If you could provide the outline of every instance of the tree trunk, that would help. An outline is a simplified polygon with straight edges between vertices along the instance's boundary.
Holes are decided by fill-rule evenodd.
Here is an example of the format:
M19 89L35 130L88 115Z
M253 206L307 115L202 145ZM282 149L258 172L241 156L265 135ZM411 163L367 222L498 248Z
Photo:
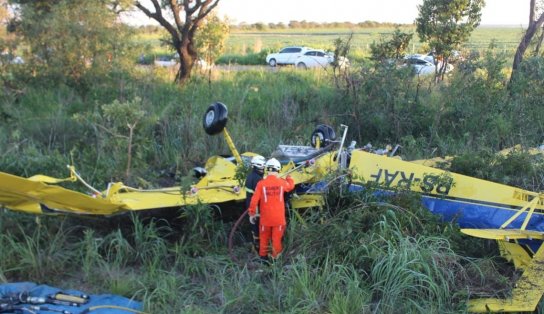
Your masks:
M518 70L519 66L523 60L523 57L531 41L537 30L541 27L544 22L544 13L542 13L539 18L535 21L530 21L529 25L526 32L519 45L515 54L513 63L512 67L512 71L509 84L510 87L512 83ZM530 18L534 18L534 0L532 0L531 3L530 14Z
M178 52L180 56L180 65L178 71L176 75L175 82L182 85L190 78L191 72L196 58L196 54L191 54L186 46L182 44L184 46L178 47Z
M144 14L158 22L170 35L172 39L172 45L179 54L180 66L176 75L175 82L182 85L190 78L191 72L198 55L193 42L196 31L204 18L216 7L220 0L199 0L195 2L194 0L170 0L166 1L152 0L148 0L153 5L152 9L148 8L139 1L135 1L135 6L141 10ZM163 14L163 6L173 16L174 24L167 20ZM185 13L185 20L180 14Z

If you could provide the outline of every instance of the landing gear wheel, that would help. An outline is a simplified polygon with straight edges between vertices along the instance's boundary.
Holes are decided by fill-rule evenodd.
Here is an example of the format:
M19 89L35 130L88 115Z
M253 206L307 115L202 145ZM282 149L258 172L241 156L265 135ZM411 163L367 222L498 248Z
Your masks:
M332 127L322 124L323 125L318 125L313 132L311 136L311 144L314 149L317 145L317 138L321 144L320 146L322 147L327 145L331 143L330 142L335 140L336 136L335 132Z
M209 106L204 115L203 120L203 126L206 133L210 135L215 135L223 131L223 130L226 125L228 118L228 112L227 107L222 103L218 102Z

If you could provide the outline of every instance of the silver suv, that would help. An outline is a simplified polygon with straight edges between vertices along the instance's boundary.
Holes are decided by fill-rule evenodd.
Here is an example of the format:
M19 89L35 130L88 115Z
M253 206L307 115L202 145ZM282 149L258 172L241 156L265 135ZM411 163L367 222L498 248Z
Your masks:
M279 51L281 52L268 54L266 58L266 62L272 67L275 67L276 65L295 64L298 57L302 55L309 50L312 50L312 48L300 46L291 46L289 47L285 47Z

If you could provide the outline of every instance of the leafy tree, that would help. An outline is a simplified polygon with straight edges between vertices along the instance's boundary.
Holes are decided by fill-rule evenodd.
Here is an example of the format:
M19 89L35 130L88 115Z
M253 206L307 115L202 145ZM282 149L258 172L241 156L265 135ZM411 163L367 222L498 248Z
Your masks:
M255 22L254 26L257 30L261 31L265 31L267 28L267 27L264 23L260 22L256 23Z
M481 18L481 9L485 4L484 0L424 0L422 5L418 5L419 14L416 20L416 30L422 42L427 42L434 53L434 61L437 66L436 73L437 77L443 77L450 57L453 50L458 49L461 43L465 42L469 37L472 31L479 25ZM443 60L440 69L438 69L438 64L439 60Z
M97 110L74 114L74 119L78 124L90 126L89 130L93 130L93 135L100 150L108 150L110 157L109 159L115 164L113 168L125 164L124 176L126 181L131 182L132 171L136 168L142 169L146 169L144 160L145 153L149 148L149 141L144 134L156 123L157 119L155 115L148 110L149 104L140 98L136 97L132 99L124 101L115 100L107 104L101 105L99 109ZM110 176L118 178L122 177L121 170L110 170Z
M29 49L30 62L34 72L43 75L68 83L78 85L82 83L86 75L94 71L102 73L108 73L119 66L128 44L128 32L126 26L120 23L114 10L118 2L102 1L73 1L67 0L45 1L33 1L22 0L18 1L20 9L20 20L17 24L16 31L22 35L24 41Z
M218 5L219 0L180 0L176 1L172 0L168 1L150 0L154 8L150 9L141 1L135 1L136 7L149 17L157 21L169 33L171 40L171 46L176 50L180 57L180 66L175 81L182 85L190 76L192 69L198 57L198 53L195 41L195 34L203 22L204 18ZM173 18L173 23L166 18L169 13ZM184 18L181 17L184 13Z
M333 43L334 45L334 60L331 64L333 71L334 80L337 87L339 87L340 81L341 76L345 82L348 77L348 70L349 66L346 63L346 57L348 56L351 49L351 44L353 37L353 33L352 32L346 39L340 38L335 39Z
M228 38L229 30L228 22L222 20L216 15L212 13L205 20L195 37L196 44L199 55L203 57L208 64L213 64L216 58L218 58L225 48L226 39Z
M372 43L370 47L372 59L377 60L396 59L400 59L404 55L407 48L413 36L413 33L406 33L402 32L399 28L396 28L391 39L387 40L380 38L380 43Z
M17 47L18 41L15 35L9 32L9 27L12 17L9 10L8 1L6 0L0 0L0 86L6 87L9 85L8 81L12 81L13 79L12 71L9 69L15 53L14 52ZM0 105L0 118L3 114L2 105Z
M135 98L134 100L121 103L117 100L110 104L101 106L102 108L106 122L108 122L110 132L117 137L126 138L127 144L127 157L125 179L129 181L131 171L133 151L135 130L141 120L148 116L145 111L140 108L142 102L140 98ZM128 136L121 135L125 129L128 129Z
M525 52L529 46L533 37L539 28L541 28L544 23L544 12L539 13L538 19L537 17L537 11L540 11L537 5L536 0L530 0L529 23L528 27L516 51L513 62L510 83L513 81L521 63L523 59ZM541 5L543 3L538 3ZM511 86L511 84L508 85Z

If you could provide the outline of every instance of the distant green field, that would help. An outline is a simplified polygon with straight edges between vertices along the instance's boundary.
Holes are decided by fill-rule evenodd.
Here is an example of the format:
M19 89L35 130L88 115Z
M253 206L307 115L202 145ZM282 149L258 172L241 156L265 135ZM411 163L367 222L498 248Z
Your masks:
M352 54L359 56L368 56L371 44L378 41L382 38L387 38L393 33L394 28L383 28L329 29L279 29L260 31L244 31L236 30L230 32L224 54L237 55L242 55L259 52L263 50L279 50L282 46L293 45L303 45L332 51L334 40L338 38L347 39L352 33ZM523 29L514 27L481 27L474 31L469 41L460 50L485 50L493 40L498 50L506 53L513 54L523 33ZM147 46L147 51L157 55L171 54L167 47L161 46L160 34L139 34L136 42ZM414 33L409 53L422 53L428 49L420 42L414 27L404 27L402 31Z
M241 31L231 32L227 44L226 53L233 54L242 54L250 52L257 52L263 49L269 49L276 50L287 45L303 45L325 49L333 49L333 41L337 38L347 38L349 34L353 34L352 47L354 51L364 54L368 53L370 48L371 43L379 41L380 38L389 36L395 30L391 28L369 28L367 29L315 29L273 30L260 32L250 31L245 32ZM512 51L516 48L522 33L522 28L504 27L479 27L472 35L469 41L462 49L486 49L493 40L496 42L497 48L507 52ZM424 52L420 50L424 48L415 32L415 27L405 28L402 31L414 33L410 52Z

